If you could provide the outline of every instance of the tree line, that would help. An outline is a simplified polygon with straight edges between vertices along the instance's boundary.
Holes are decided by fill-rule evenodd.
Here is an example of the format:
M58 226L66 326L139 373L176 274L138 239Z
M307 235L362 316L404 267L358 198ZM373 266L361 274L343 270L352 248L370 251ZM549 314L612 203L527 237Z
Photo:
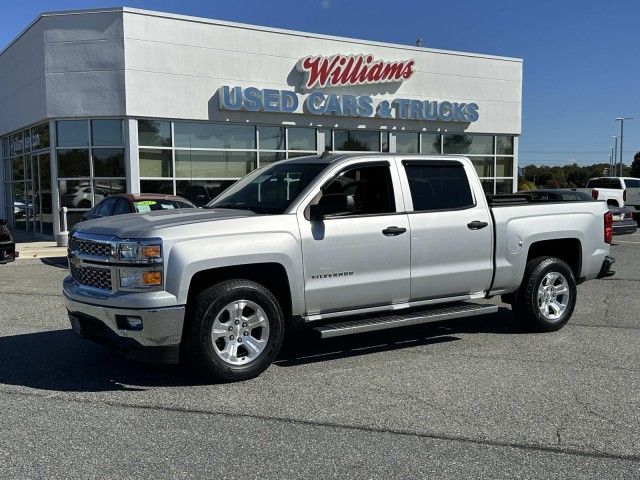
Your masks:
M527 190L535 188L585 188L587 180L594 177L611 176L618 176L618 172L609 172L611 166L607 163L600 163L588 166L581 166L574 164L559 166L541 166L529 165L522 167L520 174L519 185L519 190ZM635 154L633 162L631 166L623 165L623 176L640 178L640 152Z

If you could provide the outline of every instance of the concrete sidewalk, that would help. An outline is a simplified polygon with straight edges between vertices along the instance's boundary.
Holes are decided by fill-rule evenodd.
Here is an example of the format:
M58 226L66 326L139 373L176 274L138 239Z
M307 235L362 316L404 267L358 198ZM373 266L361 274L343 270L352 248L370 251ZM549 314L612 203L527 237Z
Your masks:
M67 255L67 247L58 247L55 241L40 241L20 242L16 241L16 250L19 254L18 260L33 258L40 258L63 257Z

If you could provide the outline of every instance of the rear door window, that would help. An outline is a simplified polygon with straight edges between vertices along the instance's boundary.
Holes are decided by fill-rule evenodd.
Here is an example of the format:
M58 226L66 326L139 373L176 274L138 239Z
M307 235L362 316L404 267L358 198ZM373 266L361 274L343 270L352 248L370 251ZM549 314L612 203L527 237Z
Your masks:
M597 188L618 189L622 189L622 186L620 180L616 178L601 178L597 179L590 180L587 184L587 188Z
M464 167L460 162L423 162L403 161L404 166L408 181L412 199L414 211L454 210L474 207L475 203Z

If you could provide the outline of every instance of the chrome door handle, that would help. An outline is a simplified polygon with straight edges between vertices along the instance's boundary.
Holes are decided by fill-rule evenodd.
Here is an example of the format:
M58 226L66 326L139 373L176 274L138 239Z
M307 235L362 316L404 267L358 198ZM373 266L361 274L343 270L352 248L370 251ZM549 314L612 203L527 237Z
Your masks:
M403 227L391 226L381 231L386 236L396 236L404 233L408 230L407 229Z
M477 221L473 221L467 224L467 225L469 229L474 230L478 230L484 228L488 226L488 222Z

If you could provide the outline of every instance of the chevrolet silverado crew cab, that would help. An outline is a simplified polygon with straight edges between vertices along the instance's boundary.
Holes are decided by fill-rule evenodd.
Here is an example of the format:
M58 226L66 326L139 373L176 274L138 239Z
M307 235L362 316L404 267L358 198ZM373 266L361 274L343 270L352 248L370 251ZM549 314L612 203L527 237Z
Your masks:
M627 206L636 210L640 210L640 179L627 177L601 177L589 179L584 189L576 189L576 190L588 193L596 200L605 201L611 207L622 207Z
M498 306L471 301L499 295L513 307L516 318L536 331L552 331L561 328L573 314L579 282L611 275L611 216L604 202L543 202L524 195L486 197L472 163L465 157L380 154L350 154L303 157L270 164L248 174L202 209L185 209L116 216L82 222L72 231L69 241L69 275L64 281L64 294L72 327L79 336L109 345L130 355L165 362L185 362L217 380L239 380L254 377L267 368L277 356L286 333L294 326L307 325L325 338L496 312Z

